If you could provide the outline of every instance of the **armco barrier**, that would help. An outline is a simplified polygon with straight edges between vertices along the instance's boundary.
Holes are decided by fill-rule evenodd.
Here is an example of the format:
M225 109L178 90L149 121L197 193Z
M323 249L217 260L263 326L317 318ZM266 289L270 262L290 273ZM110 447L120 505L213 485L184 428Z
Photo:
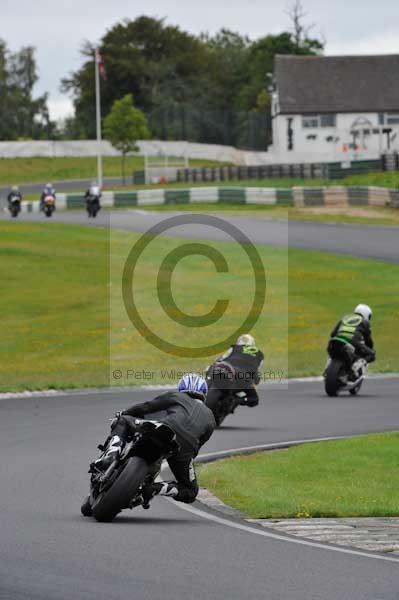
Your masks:
M299 208L314 207L341 207L374 206L399 208L399 190L385 188L356 186L308 187L280 188L252 187L244 188L238 187L200 187L185 189L156 189L122 192L104 192L101 203L105 207L130 207L168 204L225 203L230 204L293 205ZM84 197L79 194L58 194L56 202L57 210L70 209L83 209L85 205ZM22 208L24 212L35 212L39 210L39 202L22 201Z

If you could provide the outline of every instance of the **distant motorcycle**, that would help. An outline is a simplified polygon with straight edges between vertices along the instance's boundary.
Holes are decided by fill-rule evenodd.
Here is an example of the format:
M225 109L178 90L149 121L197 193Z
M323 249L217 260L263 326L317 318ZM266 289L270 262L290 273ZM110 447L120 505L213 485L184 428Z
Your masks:
M208 391L206 399L206 406L212 410L218 428L229 414L233 414L238 406L246 404L247 396L245 391L231 388L231 381L233 381L235 376L235 372L233 367L227 363L220 362L212 365L208 368L206 376L208 387Z
M179 450L175 434L171 428L164 424L153 421L137 419L130 416L131 434L121 453L108 468L105 472L96 467L95 462L90 465L91 478L90 483L90 494L85 500L81 508L82 515L86 517L93 516L98 522L111 522L123 509L132 509L138 506L148 507L144 505L144 499L141 492L143 486L152 483L160 471L161 463L163 459L175 453ZM104 453L107 447L108 439L104 444L97 447ZM160 448L163 456L152 463L151 456L159 456ZM140 443L140 456L135 456L135 450Z
M101 209L100 200L100 196L96 195L89 195L86 199L86 206L87 212L89 217L95 218L98 213Z
M55 205L55 197L52 195L46 195L43 201L43 211L46 217L51 217L56 208Z
M12 195L10 198L9 203L9 209L10 213L13 218L16 218L21 210L21 200L20 196L16 195Z
M325 391L328 396L335 397L341 392L348 392L352 395L356 395L360 390L367 373L367 361L362 358L357 359L351 366L349 362L335 358L330 360L324 373L324 379Z

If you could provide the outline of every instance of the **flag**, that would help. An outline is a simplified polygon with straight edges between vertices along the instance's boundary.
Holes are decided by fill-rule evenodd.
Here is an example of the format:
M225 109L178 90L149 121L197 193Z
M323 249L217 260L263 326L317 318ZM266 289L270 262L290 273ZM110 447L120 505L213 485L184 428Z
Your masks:
M98 66L99 72L101 76L105 81L106 77L106 74L105 65L99 50L99 48L95 48L95 59L96 63Z

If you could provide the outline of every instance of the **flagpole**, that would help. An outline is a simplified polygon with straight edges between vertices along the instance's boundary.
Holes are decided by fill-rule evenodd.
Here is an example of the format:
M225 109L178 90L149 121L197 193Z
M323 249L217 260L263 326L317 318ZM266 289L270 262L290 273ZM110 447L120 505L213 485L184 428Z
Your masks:
M97 180L98 184L102 189L102 182L103 178L102 167L101 140L102 142L101 125L101 107L100 84L100 79L99 64L100 58L98 49L96 49L95 54L95 81L96 103L96 126L97 148Z

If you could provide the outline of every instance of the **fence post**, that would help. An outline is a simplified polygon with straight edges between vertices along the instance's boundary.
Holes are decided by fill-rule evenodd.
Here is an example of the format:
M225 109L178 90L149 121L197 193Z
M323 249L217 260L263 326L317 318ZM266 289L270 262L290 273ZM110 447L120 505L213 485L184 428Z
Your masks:
M310 178L313 179L314 177L314 165L312 162L310 165Z

